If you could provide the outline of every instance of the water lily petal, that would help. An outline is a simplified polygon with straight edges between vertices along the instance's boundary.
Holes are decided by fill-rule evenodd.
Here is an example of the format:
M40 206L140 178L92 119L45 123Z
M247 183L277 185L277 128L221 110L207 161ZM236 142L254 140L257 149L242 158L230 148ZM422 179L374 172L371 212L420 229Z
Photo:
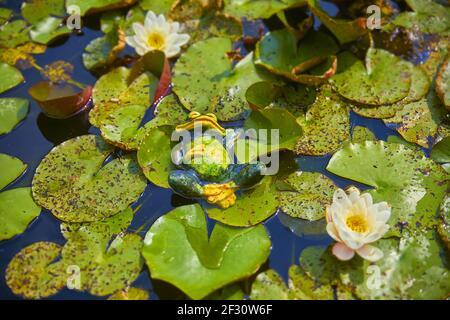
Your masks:
M332 253L340 260L343 261L347 261L353 258L355 251L343 244L338 242L338 243L335 244L332 249Z
M326 229L328 233L334 240L338 242L342 242L342 240L340 238L336 228L334 224L332 223L328 223L326 227Z
M373 246L369 245L365 245L356 251L358 255L362 257L362 258L371 262L375 262L382 258L384 254L381 250ZM333 252L334 254L334 249Z

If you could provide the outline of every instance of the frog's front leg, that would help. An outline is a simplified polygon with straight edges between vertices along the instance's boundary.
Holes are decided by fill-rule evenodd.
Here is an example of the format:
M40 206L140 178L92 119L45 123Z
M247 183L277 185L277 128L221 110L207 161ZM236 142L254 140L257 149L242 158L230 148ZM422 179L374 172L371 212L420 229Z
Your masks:
M169 174L168 182L171 188L177 193L187 198L199 198L203 196L203 188L198 177L192 173L188 171L178 170L174 170Z

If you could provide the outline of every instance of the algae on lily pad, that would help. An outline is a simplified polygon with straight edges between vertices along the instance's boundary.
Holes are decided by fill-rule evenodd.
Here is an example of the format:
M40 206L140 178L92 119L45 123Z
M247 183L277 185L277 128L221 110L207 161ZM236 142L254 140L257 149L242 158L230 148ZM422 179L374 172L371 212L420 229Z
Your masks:
M20 71L14 67L11 66L5 63L0 63L0 93L2 93L10 89L15 87L24 81L24 79Z
M28 100L20 98L0 98L0 135L5 134L13 130L15 126L19 123L27 116L29 108L29 104Z
M36 242L26 247L16 254L9 264L6 270L6 282L8 286L14 294L21 295L26 298L33 299L44 298L55 294L65 286L67 277L66 270L60 265L51 263L60 255L61 250L61 246L50 242Z
M212 38L193 44L178 60L173 70L173 90L185 108L202 113L214 113L220 121L229 121L243 119L247 110L245 95L247 88L254 83L263 80L254 66L251 53L241 60L233 68L231 60L227 58L226 53L232 50L232 43L230 39L224 38Z
M158 84L158 80L150 73L146 72L136 76L132 69L128 69L124 67L119 67L104 75L96 82L93 91L93 96L94 108L90 111L89 120L94 126L99 127L103 138L110 143L127 150L136 150L138 146L137 135L140 124L144 116L146 111L151 105Z
M309 108L306 115L297 119L301 124L303 130L303 134L297 142L295 153L303 155L323 155L335 151L342 143L350 138L350 129L349 108L347 103L343 101L332 91L328 85L323 85L317 95L316 100Z
M410 91L411 81L411 65L407 62L392 54L382 49L377 49L369 48L366 54L365 64L350 53L344 52L338 56L339 67L337 72L330 80L339 94L348 99L361 104L373 105L392 104L406 97Z
M287 214L293 217L313 221L321 219L325 217L326 206L332 202L334 192L336 187L330 179L319 173L298 171L291 174L283 180L277 182L277 196L280 204L280 208Z
M332 37L320 31L311 31L307 33L305 37L298 41L297 37L289 29L282 29L267 33L257 44L255 54L255 63L278 75L284 76L289 79L300 83L317 85L324 82L336 72L336 59L335 55L339 49ZM328 57L331 57L331 64L328 64L324 73L313 72L320 69L317 67L327 64ZM308 71L312 72L306 73Z
M278 205L275 187L272 182L272 177L266 176L259 185L251 189L243 191L237 194L236 203L226 209L207 206L205 209L209 217L230 226L243 227L253 226L262 222L271 216L276 213Z
M37 203L50 210L59 219L69 222L87 222L101 220L111 216L125 209L128 205L137 200L146 187L146 182L133 155L126 155L112 160L104 165L104 163L113 151L113 147L109 146L99 137L92 135L85 135L67 141L53 148L42 161L36 170L32 185L33 195Z
M386 201L392 208L392 213L388 223L391 227L386 236L400 236L402 228L417 230L434 227L439 223L436 213L439 206L450 185L450 175L443 170L440 166L416 150L411 149L401 144L393 144L380 141L367 141L359 144L350 143L343 146L341 150L335 153L327 166L327 170L337 175L365 184L374 188L369 191L373 197L375 202Z
M238 280L247 278L256 272L266 260L270 252L271 242L263 225L249 228L234 228L217 223L208 239L207 225L204 212L199 205L190 205L177 208L159 218L148 231L145 238L142 253L150 270L152 278L161 280L171 283L180 289L193 299L201 299L216 290Z

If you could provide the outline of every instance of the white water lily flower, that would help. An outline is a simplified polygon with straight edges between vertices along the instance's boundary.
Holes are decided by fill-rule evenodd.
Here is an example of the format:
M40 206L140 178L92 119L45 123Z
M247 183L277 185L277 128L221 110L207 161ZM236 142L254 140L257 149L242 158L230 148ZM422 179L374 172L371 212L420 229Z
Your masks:
M181 25L177 22L168 22L162 14L157 16L154 12L148 11L146 15L144 25L140 23L134 23L132 25L135 35L126 37L127 44L135 48L137 53L142 56L146 53L153 50L158 50L163 51L168 58L173 57L179 54L182 46L188 43L190 36L187 34L179 33L181 30Z
M326 215L327 221L327 232L337 243L333 246L332 253L339 259L345 261L352 259L355 253L367 260L373 262L377 261L383 257L383 253L380 249L368 244L379 240L388 230L390 226L386 224L391 214L391 209L386 202L382 202L374 204L372 200L372 196L368 193L361 194L357 188L351 187L346 192L341 189L335 191L332 204L327 207Z

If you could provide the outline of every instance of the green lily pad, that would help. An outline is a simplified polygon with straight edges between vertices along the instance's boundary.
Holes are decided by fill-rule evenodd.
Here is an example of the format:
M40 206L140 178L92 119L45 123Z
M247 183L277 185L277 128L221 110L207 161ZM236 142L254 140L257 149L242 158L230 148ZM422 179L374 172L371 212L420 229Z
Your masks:
M137 158L144 174L148 180L158 186L166 188L170 188L168 181L168 177L172 167L172 162L171 155L172 149L171 140L171 136L174 129L173 126L167 125L153 127L148 130L139 147L137 154Z
M362 104L373 105L392 104L406 97L410 91L411 81L411 64L402 60L398 57L382 49L375 49L371 48L367 51L365 65L349 52L344 52L338 56L341 72L338 72L330 79L339 94L348 99Z
M319 66L325 62L327 57L333 56L337 53L339 49L333 38L322 32L311 31L297 44L297 37L287 29L283 29L267 33L257 44L255 52L255 63L278 75L283 76L293 81L306 84L312 84L316 85L324 82L333 75L336 69L330 64L323 74L314 72L314 67ZM304 72L312 69L312 72L308 74Z
M149 294L145 289L131 287L118 291L109 297L108 300L149 300Z
M450 249L450 195L446 195L440 207L440 211L441 217L443 221L442 223L438 225L438 232L441 237L447 248L448 249Z
M224 0L224 13L234 16L238 18L245 17L252 20L259 19L266 19L277 13L282 11L290 7L295 6L300 6L304 5L306 1L292 0Z
M94 108L90 111L89 118L90 122L95 126L99 127L103 138L108 142L121 148L128 150L136 150L138 145L137 135L140 124L153 99L158 83L157 78L150 73L144 73L134 78L132 70L122 67L120 67L103 76L97 81L93 90L93 94Z
M64 22L64 18L62 16L58 17L54 16L48 16L43 19L33 24L29 34L31 39L35 42L43 44L49 44L59 38L67 35L72 32L67 26Z
M252 284L250 296L251 300L288 300L288 287L281 276L274 270L270 269L269 270L259 273Z
M354 143L360 143L360 142L377 140L375 136L372 131L365 127L359 126L354 126L352 130L352 134L351 141Z
M228 285L224 287L217 290L211 294L205 297L203 300L245 300L244 297L244 293L241 288L238 284L234 283L235 284Z
M14 129L18 123L19 123L27 116L29 108L29 104L28 100L20 98L0 98L0 135L8 133Z
M316 0L306 0L312 13L334 34L341 44L353 41L366 34L368 31L366 28L366 18L360 18L355 20L337 19L331 17L322 9L320 5L320 1Z
M64 0L28 0L23 3L21 7L21 13L24 19L28 21L29 23L34 24L50 16L64 16L65 14Z
M78 6L80 9L80 15L83 16L94 13L109 10L130 6L136 2L136 0L85 0L81 2L78 0L66 0L66 8L69 8L71 6Z
M270 251L271 243L264 225L250 228L233 228L220 224L216 224L209 240L204 212L199 205L190 205L178 208L159 218L150 229L145 238L145 243L142 253L150 270L152 278L162 280L173 284L194 299L200 299L212 292L228 284L248 277L254 273L268 257Z
M24 79L20 71L14 67L11 66L5 63L0 63L0 93L2 93L10 89L15 87L24 81Z
M139 6L144 10L148 11L152 11L156 14L167 14L170 10L172 6L176 1L177 0L162 0L158 1L150 0L142 0L140 1L139 2Z
M127 234L121 233L114 237L115 230L106 222L95 222L95 223L83 225L78 230L70 232L68 239L62 250L60 263L67 265L75 265L79 267L81 275L81 290L85 290L94 295L101 296L109 295L130 285L137 278L141 271L142 265L140 254L142 246L142 239L136 234Z
M262 109L267 107L274 108L282 108L287 109L290 113L296 117L305 116L306 108L314 102L316 97L316 92L314 88L302 84L286 85L278 85L272 82L266 81L258 82L252 85L247 89L246 96L247 101L252 108Z
M22 20L15 20L0 26L0 42L3 46L7 47L12 48L16 47L29 41L30 37L29 36L29 29L30 29L27 25L26 21Z
M254 139L246 139L243 137L237 140L235 146L234 151L237 157L240 162L248 162L255 159L259 156L264 155L277 150L293 150L297 141L302 134L302 130L295 117L290 112L285 109L273 108L266 108L268 109L253 110L244 123L244 129L255 133Z
M252 61L252 54L247 55L232 68L232 61L226 58L225 53L232 50L232 43L230 39L224 38L212 38L193 44L178 60L173 70L173 91L179 98L184 107L189 110L204 113L213 112L219 120L228 121L243 119L244 114L247 110L245 96L247 88L252 84L262 80Z
M448 35L450 31L450 27L449 23L450 19L450 9L446 6L441 5L435 1L431 0L406 0L408 6L414 11L412 12L406 11L399 14L392 22L393 25L400 26L407 28L417 29L418 30L425 33L436 33L444 35Z
M280 204L280 208L287 214L293 217L313 221L321 219L325 216L326 205L331 204L336 187L332 181L323 175L319 173L297 171L279 182L277 181L278 192L277 196Z
M100 138L93 135L85 135L67 141L52 149L41 162L36 171L32 185L33 195L37 203L50 210L59 219L69 222L87 222L100 220L114 215L123 210L131 203L137 200L146 187L145 177L141 173L133 155L128 155L112 160L103 166L104 162L112 152L113 148L109 146Z
M23 296L30 299L44 298L55 294L65 286L67 274L65 269L62 269L60 265L51 264L54 259L58 257L61 251L61 247L55 243L47 242L37 242L26 247L16 254L9 264L6 270L6 282L8 286L14 294Z
M449 111L450 109L450 56L448 56L441 66L436 77L436 91L441 100L447 108Z
M260 184L252 189L244 191L237 195L236 203L225 210L217 207L206 207L205 209L209 217L213 219L221 222L227 225L239 227L246 227L255 225L265 220L271 216L276 212L278 204L276 198L276 192L270 176L266 176L261 182Z
M124 49L125 45L123 34L121 36L119 29L114 28L113 30L107 33L103 36L95 39L91 41L85 49L85 54L84 52L82 56L84 65L87 69L92 70L96 70L109 64L113 62L119 53Z
M287 227L291 232L300 237L304 237L313 238L323 239L328 236L326 230L326 220L322 219L314 221L310 221L302 219L295 218L289 215L282 212L278 212L277 216L283 226Z
M450 184L450 177L440 166L417 151L400 144L392 144L379 141L367 141L358 145L351 143L344 145L342 149L335 153L327 166L327 170L337 175L363 183L376 189L369 191L373 197L375 202L386 201L392 208L392 213L388 223L391 227L386 236L400 235L400 228L403 226L411 230L434 227L438 222L436 212Z
M433 160L439 163L450 163L450 137L446 137L433 146L433 148L430 155Z
M33 200L30 188L15 188L0 193L0 240L9 239L16 235L23 233L27 227L40 213L41 209Z
M8 21L12 17L13 13L14 12L10 9L6 8L0 8L0 25L2 25Z
M350 124L348 104L340 99L336 94L334 94L329 86L323 86L317 95L316 100L309 108L305 116L297 119L302 124L303 134L297 142L295 150L296 154L309 155L323 155L335 151L342 143L350 138Z
M21 176L26 169L27 165L17 158L13 157L9 155L0 153L0 168L2 168L2 173L0 177L0 190Z

